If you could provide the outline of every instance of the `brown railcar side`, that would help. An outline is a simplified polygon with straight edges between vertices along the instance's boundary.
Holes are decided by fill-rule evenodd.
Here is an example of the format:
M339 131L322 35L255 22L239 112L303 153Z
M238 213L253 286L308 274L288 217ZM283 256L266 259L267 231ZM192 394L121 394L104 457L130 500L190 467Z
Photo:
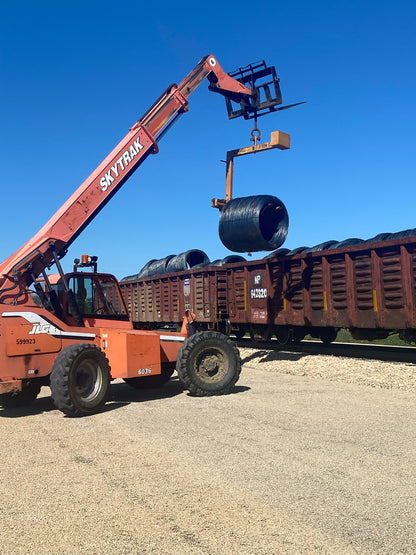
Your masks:
M176 273L120 282L128 308L137 327L156 327L167 324L178 325L186 308L192 308L201 329L216 329L238 335L249 333L253 337L266 339L274 334L281 339L301 339L308 333L325 341L333 339L340 328L349 329L357 339L372 339L384 337L397 330L406 340L416 341L416 235L375 242L363 242L354 245L315 251L311 249L295 254L224 265L220 267L208 266Z

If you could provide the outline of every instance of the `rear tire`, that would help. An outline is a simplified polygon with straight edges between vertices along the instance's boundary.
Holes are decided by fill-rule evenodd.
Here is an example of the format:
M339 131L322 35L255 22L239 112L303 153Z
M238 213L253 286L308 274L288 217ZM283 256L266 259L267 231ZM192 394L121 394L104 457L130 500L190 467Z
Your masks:
M241 361L238 349L233 341L226 336L218 332L206 331L190 337L182 346L178 355L176 368L180 379L190 393L196 396L209 396L226 394L230 392L239 378L241 370Z
M57 356L51 374L50 383L52 398L56 407L64 413L70 416L82 416L94 414L102 408L107 400L111 378L109 362L103 352L93 344L75 344L67 347Z

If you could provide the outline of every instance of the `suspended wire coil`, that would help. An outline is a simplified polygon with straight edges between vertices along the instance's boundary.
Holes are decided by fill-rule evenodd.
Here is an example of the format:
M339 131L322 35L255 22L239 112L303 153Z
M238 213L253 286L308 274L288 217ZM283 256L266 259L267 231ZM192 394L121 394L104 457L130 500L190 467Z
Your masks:
M289 219L286 208L282 201L273 195L257 195L246 197L236 198L228 201L222 210L219 223L219 234L222 242L230 251L239 252L269 251L276 249L282 245L286 239L288 231Z

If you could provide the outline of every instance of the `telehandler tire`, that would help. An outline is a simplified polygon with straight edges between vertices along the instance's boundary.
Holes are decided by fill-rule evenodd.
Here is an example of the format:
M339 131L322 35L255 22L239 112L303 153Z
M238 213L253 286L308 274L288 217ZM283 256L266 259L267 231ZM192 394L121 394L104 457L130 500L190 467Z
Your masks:
M182 346L178 354L176 368L180 379L191 394L200 397L226 394L230 392L239 378L241 370L241 361L238 349L233 341L228 337L218 332L212 331L204 331L190 336Z
M169 381L171 377L175 370L175 363L162 363L162 369L161 374L157 375L144 376L142 377L124 378L124 382L135 389L150 389L162 387L165 383Z
M96 346L92 344L83 344L79 343L68 346L58 355L53 366L50 381L50 385L53 401L56 407L68 416L84 416L96 413L103 407L107 400L111 377L109 362L104 353Z
M43 384L40 378L32 380L27 380L23 382L21 391L15 394L12 393L8 393L0 395L0 406L6 408L16 408L26 406L33 402L36 398L40 391Z

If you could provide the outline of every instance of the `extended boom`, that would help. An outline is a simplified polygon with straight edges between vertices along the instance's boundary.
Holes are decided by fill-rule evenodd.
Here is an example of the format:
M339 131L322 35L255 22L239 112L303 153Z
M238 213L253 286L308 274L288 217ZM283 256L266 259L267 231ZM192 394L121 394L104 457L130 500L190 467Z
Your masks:
M226 74L214 56L210 55L203 58L189 75L178 85L172 84L129 131L124 138L35 236L4 262L0 266L0 303L24 304L27 300L27 287L54 262L63 257L70 245L149 155L158 152L158 141L171 126L179 115L188 110L188 98L206 77L210 81L209 89L214 92L218 92L236 102L240 101L242 97L251 95L251 89Z

